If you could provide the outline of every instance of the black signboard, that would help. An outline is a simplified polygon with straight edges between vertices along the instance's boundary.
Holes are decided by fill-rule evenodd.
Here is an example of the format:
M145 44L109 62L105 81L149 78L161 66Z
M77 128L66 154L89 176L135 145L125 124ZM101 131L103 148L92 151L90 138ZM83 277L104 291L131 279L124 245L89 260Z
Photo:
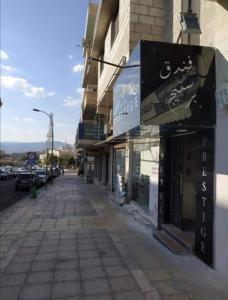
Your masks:
M203 131L199 133L200 139L198 150L198 163L196 191L196 213L195 246L195 251L198 256L209 265L211 265L213 261L213 201L213 196L214 192L213 188L214 168L214 134L212 130L208 131Z
M131 56L128 61L127 65L140 65L139 67L127 68L122 70L113 88L113 130L114 136L118 136L122 134L126 133L140 125L159 125L161 131L175 128L180 126L191 127L210 127L214 126L216 121L215 98L215 55L213 48L197 46L146 41L140 41L133 51Z
M215 75L214 52L212 48L206 47L183 45L143 41L141 43L141 124L157 125L184 126L213 126L215 123Z

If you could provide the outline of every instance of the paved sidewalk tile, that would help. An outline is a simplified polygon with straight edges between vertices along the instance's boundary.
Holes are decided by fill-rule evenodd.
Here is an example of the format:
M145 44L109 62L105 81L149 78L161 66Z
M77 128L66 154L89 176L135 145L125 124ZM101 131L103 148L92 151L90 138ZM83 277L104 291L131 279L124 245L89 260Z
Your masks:
M3 300L1 299L13 300L17 300L18 296L19 296L20 290L22 288L18 287L4 287L0 289L0 299Z
M30 272L28 277L26 281L29 284L35 284L44 283L48 283L53 281L53 271L45 271L41 272Z
M73 281L70 281L66 282L62 282L54 283L52 292L52 296L53 298L64 297L74 296L82 294L81 293L80 284L79 280L78 282Z
M81 275L82 279L85 279L102 278L106 277L106 274L104 269L100 267L95 267L93 268L85 268L81 270Z
M94 295L107 293L111 292L111 288L109 283L107 279L100 278L100 279L83 280L83 290L86 296L87 295Z
M78 280L80 279L80 275L78 270L72 269L71 270L67 269L65 270L56 270L54 276L54 280L57 281L66 282L64 281Z
M39 284L35 285L29 285L24 287L20 296L20 299L23 300L32 300L45 299L49 299L51 290L51 285L49 284Z
M109 199L108 194L94 184L86 184L83 178L68 173L54 180L54 184L46 189L39 189L36 201L27 197L20 201L0 214L0 229L2 235L0 239L0 255L4 262L1 266L0 285L0 300L192 300L228 300L228 280L204 264L193 256L176 256L165 250L158 242L153 239L150 225L146 226L147 222L137 218L125 207L121 207Z
M23 284L27 275L26 273L19 273L17 274L4 274L0 279L0 290L2 287L17 286L23 285Z
M29 271L29 270L31 267L31 263L29 262L23 262L25 263L10 264L6 270L7 275L8 274L12 274L21 273Z
M139 289L139 288L136 282L133 277L129 276L122 276L124 277L119 277L111 278L110 280L112 288L115 291L128 291L135 290Z

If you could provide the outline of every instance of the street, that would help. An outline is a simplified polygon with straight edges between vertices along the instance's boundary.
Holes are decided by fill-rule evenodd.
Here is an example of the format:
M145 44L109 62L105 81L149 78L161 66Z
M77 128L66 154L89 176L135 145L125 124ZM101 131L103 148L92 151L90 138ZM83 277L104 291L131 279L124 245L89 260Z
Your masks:
M5 180L1 180L0 183L0 212L8 207L13 204L25 197L25 196L29 194L29 192L27 191L15 191L15 178L10 178L12 179Z
M131 300L151 299L178 300L192 299L201 300L228 299L228 289L227 278L223 277L200 261L194 255L180 256L172 254L153 238L151 227L142 223L138 217L130 212L128 205L121 207L107 196L109 195L94 184L89 184L82 178L70 173L56 179L53 185L39 190L37 199L26 198L16 203L3 212L0 217L1 225L0 252L1 260L0 299L7 300L69 299Z

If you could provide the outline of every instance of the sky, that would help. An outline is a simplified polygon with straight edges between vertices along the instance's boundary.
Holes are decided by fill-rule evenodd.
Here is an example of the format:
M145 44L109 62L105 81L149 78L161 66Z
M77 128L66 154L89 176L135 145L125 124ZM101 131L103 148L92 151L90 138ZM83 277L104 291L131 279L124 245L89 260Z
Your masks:
M84 35L88 0L1 0L1 97L3 104L1 108L1 141L28 142L46 141L49 123L49 117L42 113L33 112L33 107L54 114L54 140L70 143L74 143L77 125L80 117L80 108L82 93L83 58L82 54L81 41Z

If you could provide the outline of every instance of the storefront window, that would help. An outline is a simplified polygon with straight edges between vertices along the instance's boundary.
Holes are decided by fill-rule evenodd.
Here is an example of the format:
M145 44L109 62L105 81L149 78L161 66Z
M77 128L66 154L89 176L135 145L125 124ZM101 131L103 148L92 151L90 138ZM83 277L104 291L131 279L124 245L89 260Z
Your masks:
M121 191L121 180L124 180L125 174L125 159L126 153L125 149L116 149L114 153L115 161L114 165L113 180L113 185L114 193L115 191L118 195Z
M157 206L158 184L158 175L159 153L159 146L157 140L147 139L135 139L133 146L133 198L140 206L151 214L153 214L155 219L157 219Z

